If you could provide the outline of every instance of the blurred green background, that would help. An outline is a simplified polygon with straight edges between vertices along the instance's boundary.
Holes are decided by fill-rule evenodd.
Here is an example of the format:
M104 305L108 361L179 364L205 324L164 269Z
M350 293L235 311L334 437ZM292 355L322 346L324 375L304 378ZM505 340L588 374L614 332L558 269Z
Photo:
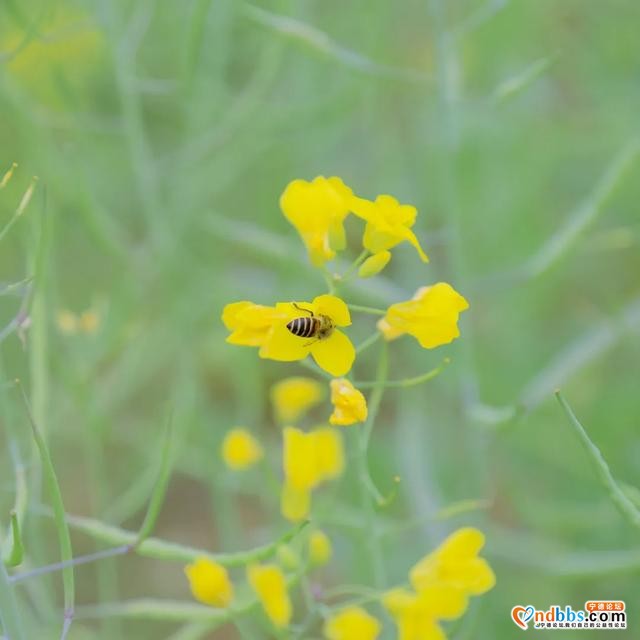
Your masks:
M297 365L260 361L254 350L227 346L219 315L227 301L310 299L326 290L320 273L309 266L302 244L278 210L278 196L291 179L336 174L364 198L387 192L419 208L417 233L432 262L422 266L409 246L399 248L383 277L351 286L344 294L353 303L382 306L408 298L418 286L448 280L470 300L459 342L436 351L423 351L409 337L391 345L391 378L418 375L451 356L452 364L428 385L386 392L370 451L373 478L385 490L402 477L397 497L380 514L390 586L406 579L406 570L456 526L473 523L485 532L498 586L476 602L450 638L519 638L508 612L515 604L582 606L587 599L624 599L632 629L640 629L638 532L616 509L552 394L560 387L622 484L640 487L638 365L640 312L639 121L640 7L636 0L458 0L247 3L231 0L69 2L4 0L0 5L0 171L19 165L0 197L0 230L10 220L32 176L39 176L32 201L0 243L0 281L4 285L34 278L0 297L1 379L24 381L37 422L48 437L67 512L136 530L155 481L164 422L172 408L179 450L166 502L155 533L162 538L218 551L244 550L272 540L288 528L258 470L236 478L220 464L218 448L226 430L241 423L268 445L270 463L277 472L280 441L267 396L273 381L305 371ZM180 564L129 556L76 568L79 614L69 638L236 638L231 625L210 633L186 623L105 616L90 620L82 606L141 598L191 599ZM24 523L27 568L58 561L56 534L37 483L40 465L17 389L6 384L0 395L0 522L5 528L15 495L14 459L21 458L32 485ZM321 588L371 583L353 473L319 496L313 519L333 538L337 557L313 580ZM60 574L27 581L17 589L33 638L57 638L63 613ZM96 313L97 330L66 335L56 321L61 310ZM75 556L104 546L77 531L73 537ZM372 319L358 315L349 335L359 340L374 330ZM375 353L356 362L356 379L374 378ZM354 257L360 251L355 227L350 229Z

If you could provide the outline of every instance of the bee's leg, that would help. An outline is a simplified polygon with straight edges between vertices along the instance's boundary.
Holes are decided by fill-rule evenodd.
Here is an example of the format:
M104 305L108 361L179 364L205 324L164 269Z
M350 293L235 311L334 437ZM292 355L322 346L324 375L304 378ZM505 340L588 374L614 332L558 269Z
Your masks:
M319 338L316 338L308 342L301 346L305 347L309 346L319 341Z
M299 310L307 313L311 316L315 315L314 314L310 309L307 309L298 305L297 303L293 302L292 304L295 308Z

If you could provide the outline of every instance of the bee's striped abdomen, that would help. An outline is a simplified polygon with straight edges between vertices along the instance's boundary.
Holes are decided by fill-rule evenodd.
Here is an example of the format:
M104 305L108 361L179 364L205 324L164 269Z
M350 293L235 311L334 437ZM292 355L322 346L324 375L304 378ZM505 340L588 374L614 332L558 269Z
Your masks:
M292 320L286 325L288 330L294 335L301 337L310 337L316 334L318 321L316 317L300 317Z

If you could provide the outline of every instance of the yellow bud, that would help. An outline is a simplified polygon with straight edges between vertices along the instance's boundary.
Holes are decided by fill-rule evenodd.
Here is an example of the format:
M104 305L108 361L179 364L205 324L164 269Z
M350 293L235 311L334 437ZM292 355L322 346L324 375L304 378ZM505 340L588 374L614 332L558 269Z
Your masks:
M332 545L328 536L322 530L315 530L310 534L308 542L309 548L309 557L313 566L321 566L326 564L330 561L332 554Z
M222 445L222 456L224 461L228 467L234 470L243 470L250 467L263 457L263 451L261 446L257 440L244 428L233 428L226 436Z
M185 571L194 598L203 603L215 607L227 607L231 603L234 593L232 584L224 567L206 557L200 557L193 563L186 566Z
M391 252L387 250L383 250L373 255L366 259L359 269L358 274L360 278L367 278L375 276L384 269L391 259Z

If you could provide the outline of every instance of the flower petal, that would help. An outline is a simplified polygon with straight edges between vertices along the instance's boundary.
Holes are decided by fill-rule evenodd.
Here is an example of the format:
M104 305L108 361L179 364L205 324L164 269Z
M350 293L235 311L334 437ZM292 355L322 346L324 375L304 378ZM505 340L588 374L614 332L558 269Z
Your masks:
M327 339L318 341L311 345L311 354L318 365L333 376L337 377L341 377L345 375L350 371L355 359L355 348L347 336L341 331L336 329Z
M385 251L381 251L367 258L360 267L358 273L359 277L364 278L368 278L376 275L384 269L391 259L391 253L386 250Z
M267 338L261 347L259 353L260 357L280 361L292 361L304 359L309 353L311 345L308 338L302 338L294 335L287 329L285 321L280 321L275 325Z
M313 305L316 314L321 314L330 317L336 326L349 326L351 323L350 313L348 307L344 301L337 297L329 294L325 294L314 298Z

